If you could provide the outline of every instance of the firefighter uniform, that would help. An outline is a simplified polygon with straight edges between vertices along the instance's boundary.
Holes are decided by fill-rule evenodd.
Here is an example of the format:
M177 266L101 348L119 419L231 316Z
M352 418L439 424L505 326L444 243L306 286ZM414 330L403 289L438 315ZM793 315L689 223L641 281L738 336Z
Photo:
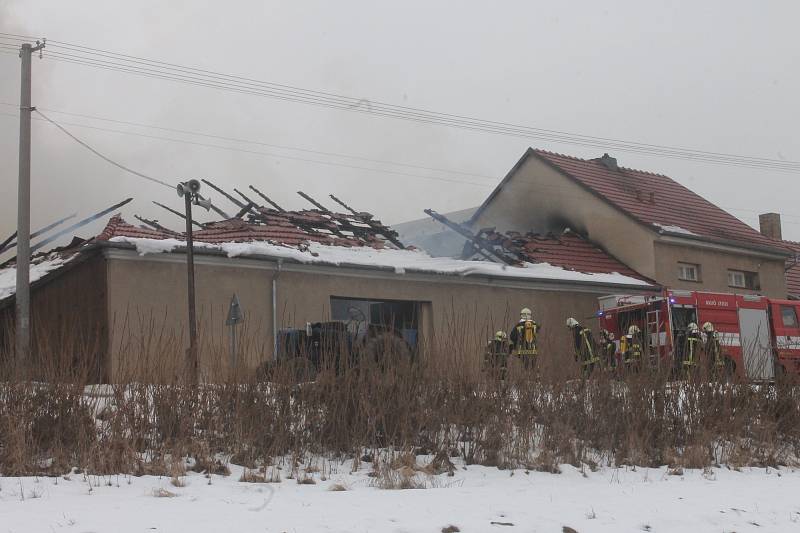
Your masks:
M699 329L696 323L692 322L687 327L684 342L685 346L683 352L683 356L682 365L685 371L692 371L697 365L702 344L702 340Z
M703 351L707 359L710 370L714 373L719 373L724 371L725 365L721 347L720 336L711 322L705 322L702 327L703 333Z
M591 330L580 325L578 321L573 318L568 318L566 324L568 329L572 332L575 357L575 360L581 364L583 374L588 377L600 360L595 354L595 348Z
M504 378L507 364L507 359L509 351L509 343L506 333L502 331L498 331L493 338L487 344L486 352L484 355L484 368L493 371L498 372L501 379Z
M617 363L616 356L616 345L613 333L603 329L600 334L600 344L599 348L602 359L602 363L609 368L615 368Z
M530 309L524 307L520 314L520 320L512 329L509 336L512 354L522 360L525 368L530 368L538 354L537 345L537 340L539 328L538 324L534 321Z
M622 355L624 364L626 369L636 370L640 367L642 355L642 344L641 329L635 325L631 325L628 330L627 334L623 336L620 342L620 351Z

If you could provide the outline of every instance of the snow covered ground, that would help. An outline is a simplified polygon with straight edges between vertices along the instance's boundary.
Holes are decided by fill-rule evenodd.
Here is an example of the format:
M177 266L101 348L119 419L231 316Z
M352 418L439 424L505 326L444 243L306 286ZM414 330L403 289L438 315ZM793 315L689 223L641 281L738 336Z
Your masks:
M414 490L383 490L373 487L369 464L363 464L360 471L352 475L344 464L324 482L315 474L316 484L300 484L290 479L271 484L238 482L242 469L233 466L231 477L212 476L211 483L202 474L187 474L184 487L174 487L166 477L89 477L75 473L66 478L0 478L0 532L224 532L438 532L451 525L463 532L571 532L615 532L640 531L667 532L800 531L800 473L787 469L749 469L739 472L722 468L707 472L687 469L683 475L669 475L666 469L603 469L585 473L565 464L560 475L474 466L459 468L454 477L437 476L427 481L431 488ZM336 483L348 488L343 492L330 490Z

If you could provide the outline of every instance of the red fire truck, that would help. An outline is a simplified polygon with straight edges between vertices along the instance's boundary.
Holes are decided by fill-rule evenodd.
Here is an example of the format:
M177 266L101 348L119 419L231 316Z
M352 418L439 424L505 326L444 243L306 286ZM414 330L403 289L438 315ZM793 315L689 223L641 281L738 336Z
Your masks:
M674 290L667 290L660 296L608 296L600 299L599 327L614 334L619 348L619 339L627 333L630 326L635 325L640 328L643 347L643 357L652 366L674 365L675 361L680 359L688 324L693 323L701 326L706 322L712 323L718 333L727 370L743 378L755 381L766 381L774 379L776 374L791 374L800 376L800 301L772 299L762 296Z

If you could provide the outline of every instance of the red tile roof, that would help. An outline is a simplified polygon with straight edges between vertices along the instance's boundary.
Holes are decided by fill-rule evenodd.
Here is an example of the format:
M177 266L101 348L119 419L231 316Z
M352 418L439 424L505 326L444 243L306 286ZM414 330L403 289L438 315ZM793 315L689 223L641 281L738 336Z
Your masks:
M586 273L617 273L652 283L652 281L638 273L602 249L594 243L571 231L567 231L559 235L549 234L545 235L530 233L523 235L517 232L510 232L503 234L491 231L481 233L482 237L493 244L500 246L523 261L531 263L546 263L570 270Z
M110 218L102 232L95 237L94 240L101 241L106 241L112 238L121 236L135 238L143 238L158 239L175 238L178 233L168 233L145 227L134 226L122 219L121 215L117 214Z
M690 236L715 241L780 251L784 251L782 247L741 221L665 175L621 167L614 169L607 167L600 158L588 160L537 149L530 149L525 155L535 155L597 196L641 223L657 231L686 237ZM507 179L514 175L512 170Z
M194 241L215 244L230 242L269 242L294 247L304 243L315 242L328 245L352 247L365 246L380 248L384 247L384 241L368 230L368 226L349 215L329 215L316 211L281 212L261 209L260 223L249 222L237 218L205 224L203 228L193 231ZM183 233L165 231L139 226L135 226L122 219L120 215L115 215L108 222L105 228L94 240L106 241L116 237L163 239L173 238L183 239ZM350 234L343 226L365 228L365 234L358 236ZM346 222L341 225L336 219Z
M786 275L787 293L793 297L800 298L800 242L783 241L785 245L794 251L795 257L789 258L786 263Z

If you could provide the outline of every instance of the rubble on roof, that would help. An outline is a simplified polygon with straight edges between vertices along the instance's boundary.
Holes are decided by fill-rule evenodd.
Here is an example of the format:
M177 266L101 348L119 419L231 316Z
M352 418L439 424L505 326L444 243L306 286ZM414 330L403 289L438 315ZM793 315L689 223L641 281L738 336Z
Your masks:
M592 242L573 231L567 230L558 235L551 233L544 235L531 232L524 234L513 231L499 233L492 228L482 229L479 235L484 241L514 255L519 261L527 263L546 263L569 270L588 273L601 274L617 273L644 281L651 281L626 265Z

